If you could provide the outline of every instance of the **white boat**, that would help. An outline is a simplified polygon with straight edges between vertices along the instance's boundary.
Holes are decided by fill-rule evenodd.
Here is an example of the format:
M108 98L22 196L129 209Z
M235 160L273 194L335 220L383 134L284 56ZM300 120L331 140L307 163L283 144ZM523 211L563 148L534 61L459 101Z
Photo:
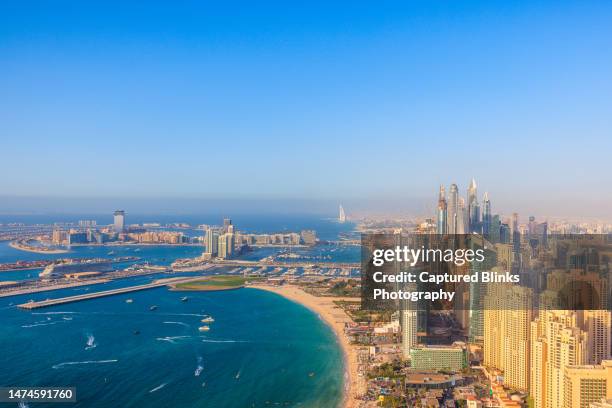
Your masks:
M202 332L207 331L211 330L210 329L210 327L206 325L199 327L199 329L198 330Z

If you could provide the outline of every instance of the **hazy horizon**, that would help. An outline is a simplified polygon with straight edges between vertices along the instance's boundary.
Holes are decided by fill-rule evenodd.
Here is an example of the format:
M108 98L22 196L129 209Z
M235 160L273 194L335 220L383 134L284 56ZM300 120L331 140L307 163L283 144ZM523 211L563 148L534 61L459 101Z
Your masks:
M115 209L123 209L129 213L143 215L216 215L220 217L236 215L296 215L309 214L330 217L338 216L338 205L343 205L348 215L359 218L366 216L412 217L417 218L434 217L437 195L433 193L431 197L405 197L358 199L354 198L336 199L274 198L214 198L146 197L20 197L0 196L0 215L110 215ZM598 200L591 201L575 202L564 207L575 211L558 211L552 202L524 199L517 208L496 202L496 197L489 192L492 203L493 213L508 217L514 212L518 212L521 220L525 221L531 214L541 220L546 219L600 220L612 221L607 206L598 207Z
M385 5L314 2L300 5L277 2L233 4L148 2L146 6L124 2L40 4L30 8L27 1L0 4L0 146L5 174L0 179L1 211L38 211L73 206L73 202L36 197L118 197L113 207L128 207L120 200L178 200L305 201L286 211L326 211L343 201L348 209L397 213L433 214L439 184L457 183L463 196L470 178L477 177L480 198L488 190L496 212L544 215L612 218L609 161L612 149L611 54L604 51L612 48L612 4L603 2L459 2L390 2Z

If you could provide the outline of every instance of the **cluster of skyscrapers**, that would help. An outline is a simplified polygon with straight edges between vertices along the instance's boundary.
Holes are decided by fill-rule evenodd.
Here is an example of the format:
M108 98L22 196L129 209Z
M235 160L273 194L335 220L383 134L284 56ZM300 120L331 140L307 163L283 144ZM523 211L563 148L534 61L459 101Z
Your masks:
M229 218L225 218L223 222L223 226L219 228L207 227L205 238L205 248L204 257L209 258L217 257L223 259L229 259L234 255L235 247L235 241L234 226Z
M221 227L207 226L205 229L204 243L205 249L203 257L208 259L215 258L228 259L240 253L250 246L278 246L307 245L315 245L317 242L316 232L312 230L303 230L299 233L294 232L290 232L270 234L252 234L246 233L236 230L230 218L225 218Z
M598 284L601 290L607 290L607 282L602 281L596 274L586 274L576 271L569 273L557 271L549 276L549 288L536 298L531 288L513 285L491 285L485 298L484 318L484 366L503 371L503 385L508 388L528 392L532 402L531 406L537 408L590 408L592 403L612 398L612 365L611 344L612 326L610 310L604 309L569 310L560 308L555 302L560 288L554 285L563 284L572 276L591 280L593 284Z
M480 234L489 242L493 244L500 243L515 243L517 252L521 236L532 237L537 237L538 240L546 238L548 231L548 222L537 223L534 216L530 216L528 224L521 230L518 213L514 213L503 222L499 214L493 214L491 202L488 192L485 192L480 203L477 194L477 184L473 178L468 186L466 198L462 197L456 184L451 184L447 196L445 186L440 186L436 214L435 229L437 234L466 234L475 233Z
M80 220L78 223L78 228L68 228L70 229L54 228L51 237L52 244L61 245L84 244L91 243L102 244L111 241L117 240L118 236L126 232L125 219L125 212L122 210L116 210L113 215L114 217L112 226L99 228L95 220Z
M438 234L470 234L473 242L488 249L487 261L483 264L475 263L462 273L473 273L482 270L507 271L521 276L521 284L477 283L458 289L454 315L465 330L472 347L481 348L483 365L492 373L492 382L511 390L527 393L531 408L577 408L612 407L612 318L609 305L610 289L609 261L612 257L610 238L603 235L587 237L583 242L550 234L547 222L537 222L533 216L521 224L516 212L503 222L499 215L493 215L488 193L484 193L479 203L476 182L473 178L468 187L466 197L462 197L456 184L452 184L447 192L444 186L440 187L435 221L429 230ZM417 350L417 312L408 308L402 312L402 328L405 354L410 350ZM585 287L598 295L595 305L570 306L558 302L561 296L578 297Z
M482 233L486 235L490 234L493 221L491 211L491 203L486 191L483 196L482 207L478 201L476 181L473 178L469 185L467 193L467 204L465 199L460 196L457 184L451 184L449 191L448 198L444 186L440 186L437 212L436 229L438 234L465 234L473 232Z

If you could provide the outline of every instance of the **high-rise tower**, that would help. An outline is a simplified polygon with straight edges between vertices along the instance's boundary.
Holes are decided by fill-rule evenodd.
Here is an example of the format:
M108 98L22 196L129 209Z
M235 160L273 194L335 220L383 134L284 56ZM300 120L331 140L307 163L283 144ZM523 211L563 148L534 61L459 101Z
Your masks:
M438 234L447 234L447 226L448 222L447 217L447 205L446 198L445 189L442 184L440 187L438 203L437 212L437 228L436 230Z
M482 232L486 239L490 239L491 229L492 218L491 207L491 203L489 199L488 192L485 192L483 198L482 224Z
M474 177L470 183L468 188L467 201L467 220L468 232L480 232L480 208L477 197L477 187Z
M124 232L125 228L125 212L122 210L116 210L114 213L114 229L116 233L120 233Z
M458 230L458 223L462 217L459 214L459 197L458 188L456 184L451 184L449 191L449 195L447 211L447 234L456 234Z
M212 257L217 256L218 252L219 234L214 228L208 227L206 232L205 241L206 246L205 253Z
M484 364L504 371L504 384L512 388L525 391L529 388L530 372L529 368L530 350L530 337L533 292L529 288L510 284L489 284L484 301Z
M338 222L343 223L346 221L346 216L345 211L342 205L339 205L339 213Z

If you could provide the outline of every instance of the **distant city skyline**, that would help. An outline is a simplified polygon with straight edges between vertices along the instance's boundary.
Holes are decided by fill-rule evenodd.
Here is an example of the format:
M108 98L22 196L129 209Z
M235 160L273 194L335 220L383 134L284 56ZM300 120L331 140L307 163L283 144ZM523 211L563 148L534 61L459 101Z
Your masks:
M0 211L62 209L72 197L94 202L100 197L133 200L210 200L306 202L294 211L345 204L347 210L431 213L437 185L455 183L464 191L473 176L490 191L499 212L557 216L612 217L609 160L612 144L611 129L612 57L604 51L612 47L612 4L600 2L544 2L538 4L473 2L453 4L422 2L350 5L315 2L300 6L277 3L232 5L184 3L170 6L151 1L147 6L114 3L28 6L27 2L0 4L0 129L5 177L0 178Z
M128 208L130 213L142 215L211 215L224 216L230 214L255 215L286 214L316 214L335 219L338 215L338 205L343 205L348 218L377 217L394 217L424 219L437 217L436 201L440 191L432 188L435 193L428 197L417 197L385 199L381 197L337 200L283 198L257 199L235 198L224 199L220 198L127 197L46 197L34 196L28 197L0 196L0 215L89 215L107 215L117 207ZM521 222L526 222L529 216L535 216L540 220L604 221L612 222L612 215L605 206L599 210L591 201L576 202L562 210L546 201L524 199L517 208L501 201L505 194L497 196L486 190L490 206L493 201L494 211L506 220L514 213L519 213ZM459 186L459 196L465 200L466 187ZM481 204L483 197L478 197Z

